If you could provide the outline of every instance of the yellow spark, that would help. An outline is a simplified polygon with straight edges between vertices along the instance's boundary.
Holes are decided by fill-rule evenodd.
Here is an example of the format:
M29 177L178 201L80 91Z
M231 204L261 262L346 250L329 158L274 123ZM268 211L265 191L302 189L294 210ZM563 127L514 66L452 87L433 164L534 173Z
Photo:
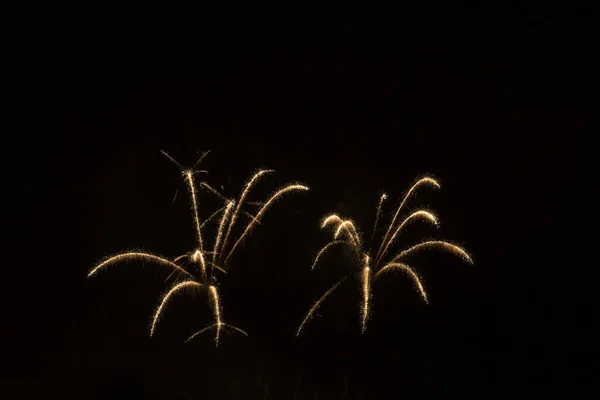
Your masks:
M183 171L184 169L184 167L172 157L169 154L162 150L159 151L164 155L171 161L175 164Z
M182 259L186 258L190 255L186 254L182 254L184 255L181 255L177 257L173 260L173 262L177 262Z
M326 227L329 223L335 222L340 223L344 221L338 216L339 215L333 214L325 218L322 223L321 226L322 229Z
M208 326L198 331L189 337L186 341L186 343L192 340L197 336L215 327L218 327L216 323ZM221 322L221 328L230 328L236 331L241 333L247 337L248 337L248 333L241 329L232 325Z
M369 249L373 241L375 233L376 233L378 222L380 218L382 205L384 200L387 199L387 194L383 193L380 198L376 213L376 218L374 224Z
M383 267L374 275L373 279L377 279L382 273L393 269L400 269L406 272L413 280L419 292L423 298L426 303L428 303L427 293L424 288L420 278L416 272L409 266L403 263L389 263Z
M215 264L217 258L219 247L225 224L226 224L229 214L232 208L235 203L232 199L227 205L222 217L219 225L218 232L215 242L213 250L213 254L212 263Z
M256 215L256 219L248 224L246 228L233 247L225 259L224 267L228 266L227 265L228 261L238 246L248 234L252 229L257 221L259 221L271 204L278 198L287 192L300 190L305 191L310 189L306 186L297 184L293 184L283 188L273 194Z
M205 225L214 218L221 212L227 208L227 205L224 206L220 208L209 216L209 217L205 219L201 226L201 228L204 228Z
M208 262L210 266L211 266L216 269L225 274L227 274L227 271L222 268L216 264L212 263L213 262Z
M205 260L204 259L203 253L198 249L193 253L192 257L192 260L196 262L199 261L200 270L202 275L202 279L204 280L206 276Z
M365 266L363 269L362 279L363 283L363 299L362 312L361 331L364 333L366 329L366 325L369 315L369 310L370 288L370 279L369 256L365 254Z
M95 267L89 272L88 277L92 277L104 268L112 264L122 261L131 261L135 260L146 261L153 261L159 264L171 267L178 271L187 274L191 279L193 276L182 268L173 262L169 260L159 256L153 254L137 252L130 252L116 255L104 261Z
M168 304L168 302L172 295L183 289L192 287L201 288L204 286L195 281L184 281L173 286L163 297L160 303L155 312L151 326L150 333L150 337L153 337L155 331L156 325L160 319L162 315L164 307Z
M244 201L248 195L252 187L258 180L261 176L267 173L273 172L273 170L260 170L252 176L251 179L247 182L236 207L231 217L225 236L223 240L223 250L225 250L228 243L229 237L232 229L237 219L237 215L238 215L241 209L242 205Z
M214 316L216 323L217 330L215 340L216 345L218 346L219 338L222 325L221 316L221 312L219 298L216 288L213 284L209 288L209 292L211 297Z
M399 253L392 261L393 262L401 260L405 256L413 252L424 248L433 247L440 247L445 250L449 251L454 254L462 258L469 263L473 265L473 261L466 251L458 246L444 241L427 241L413 246Z
M297 331L296 336L300 336L303 327L311 318L314 314L315 311L326 298L348 277L344 277L339 281L332 287L320 298L316 301L307 314L300 325Z
M339 224L334 235L334 239L338 239L337 238L343 229L346 232L350 238L355 249L359 254L361 250L361 242L360 238L352 221L346 220Z
M358 232L356 231L356 227L353 222L348 219L338 225L338 228L337 228L333 237L336 240L343 228L346 231L350 237L355 243L357 247L360 247L360 236L358 236Z
M435 180L429 177L425 177L418 180L409 190L404 197L404 198L397 210L384 236L377 254L381 252L382 248L387 241L389 235L395 224L397 218L402 208L407 200L410 196L413 191L421 185L425 184L429 184L439 189L440 187L439 183Z
M186 173L187 181L189 186L191 197L193 209L199 247L198 250L200 255L201 269L205 275L206 268L204 262L204 257L202 256L203 250L203 242L201 232L201 226L198 214L197 202L194 184L192 172L188 171Z
M314 269L317 263L320 258L324 253L327 250L331 247L336 244L345 243L349 243L348 241L340 240L334 240L328 244L323 247L317 254L313 263L311 270L315 270Z
M200 182L200 185L205 188L210 192L214 194L224 201L227 202L230 200L207 183L205 182Z
M384 257L389 247L393 242L398 234L407 223L416 218L423 218L429 221L435 225L439 225L436 216L430 212L421 210L415 212L410 215L401 223L393 234L389 239L387 243L380 253L376 258L376 264Z

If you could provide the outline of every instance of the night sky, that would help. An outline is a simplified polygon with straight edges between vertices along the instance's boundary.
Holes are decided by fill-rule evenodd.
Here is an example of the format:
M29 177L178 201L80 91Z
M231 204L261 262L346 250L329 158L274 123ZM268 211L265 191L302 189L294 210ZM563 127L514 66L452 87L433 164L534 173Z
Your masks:
M7 364L3 377L12 398L62 397L84 399L315 399L367 399L543 396L561 389L572 395L592 381L594 301L593 263L586 253L594 238L593 207L597 195L591 134L591 49L584 42L588 27L583 10L553 2L533 2L526 8L493 3L485 6L431 4L404 10L274 10L202 11L192 14L155 9L127 10L36 6L15 12L13 38L6 47L11 107L3 160L9 203L6 220L10 231L5 295ZM241 186L259 167L276 170L254 189L248 201L261 201L286 182L306 183L311 191L291 194L278 201L232 259L229 274L219 279L225 321L246 330L250 336L224 335L217 349L210 333L184 345L186 338L212 321L205 297L176 297L150 340L147 327L170 272L150 264L130 263L112 267L90 280L87 272L107 255L138 248L172 258L195 248L194 225L181 173L159 150L165 150L184 165L193 164L203 151L212 150L201 166L211 171L206 179L229 196L237 195ZM438 229L419 222L405 229L401 242L404 247L428 238L446 239L463 245L474 258L474 266L442 251L423 252L411 259L429 291L430 305L423 304L406 275L390 274L373 288L373 313L365 334L360 333L358 274L352 275L327 301L299 339L294 333L311 304L352 267L350 256L333 250L313 273L309 270L315 254L331 237L319 229L320 219L332 211L354 220L369 240L380 193L389 194L381 222L390 221L392 210L415 179L430 174L441 182L441 191L421 187L406 209L425 207L436 212L442 223ZM213 196L200 191L200 215L205 218L220 206Z

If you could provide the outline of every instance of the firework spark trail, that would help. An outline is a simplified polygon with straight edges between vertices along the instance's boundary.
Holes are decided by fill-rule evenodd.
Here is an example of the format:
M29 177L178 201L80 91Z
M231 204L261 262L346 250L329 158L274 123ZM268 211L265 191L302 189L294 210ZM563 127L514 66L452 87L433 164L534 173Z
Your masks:
M210 150L206 151L205 151L198 159L192 167L192 169L195 169L204 159L210 152Z
M212 324L198 331L192 335L185 341L186 343L192 340L197 336L217 326L217 324ZM221 322L221 328L230 328L236 331L241 333L246 336L248 336L248 333L241 329L232 325Z
M195 223L196 225L197 237L199 246L198 249L200 253L200 260L202 264L203 270L205 270L204 259L202 255L203 251L204 251L203 247L203 243L201 231L201 226L198 214L197 201L194 184L193 177L191 172L186 172L186 178L189 186L191 197L194 214Z
M429 177L425 177L418 180L409 190L404 197L404 198L397 210L384 236L377 254L376 259L379 259L380 252L387 241L390 233L394 226L397 218L402 208L414 190L423 184L429 184L439 189L440 187L439 183L435 180Z
M251 231L255 224L255 221L259 221L271 204L278 198L287 192L301 190L306 191L310 189L306 186L297 184L293 184L288 186L281 189L271 196L271 197L264 205L256 215L256 220L249 223L246 228L232 248L231 250L225 259L224 266L226 266L230 258L236 249L246 236Z
M197 288L201 288L204 286L199 283L195 281L184 281L173 286L163 297L160 303L155 312L151 326L150 333L150 337L153 337L155 331L156 325L160 319L162 315L163 310L168 303L169 299L177 292L186 288L196 287Z
M373 276L373 280L377 279L380 274L387 271L394 269L400 269L406 272L413 280L419 292L423 298L426 303L428 303L428 299L427 294L421 281L421 279L417 273L411 267L406 264L402 263L393 263L395 262L387 264L383 267Z
M333 223L342 223L343 221L338 215L334 214L330 215L324 219L321 225L321 229L324 229L328 224Z
M334 236L335 240L343 230L347 233L357 254L361 254L361 242L353 222L349 220L346 220L339 224L336 230Z
M187 274L191 279L193 276L182 268L173 262L165 258L152 254L148 253L134 252L129 252L116 255L104 261L92 269L88 274L88 278L96 275L99 271L108 266L114 263L121 261L129 261L137 259L141 261L147 260L156 262L162 265L168 266L173 268L178 271Z
M220 213L227 208L227 205L224 206L220 208L209 216L209 217L205 219L201 226L201 228L205 228L203 227Z
M413 246L403 251L396 256L392 261L393 262L399 261L406 255L423 248L434 247L440 247L445 250L449 251L454 254L462 258L471 264L473 264L473 261L466 251L458 246L448 242L442 241L427 241Z
M374 223L373 230L370 241L369 246L369 248L367 252L369 252L372 245L373 241L377 228L378 222L380 218L383 201L387 198L387 194L383 193L380 198L376 213L376 218Z
M174 259L173 258L173 262L177 262L182 259L185 258L189 257L189 255L188 254L184 254L179 256Z
M366 329L366 323L368 319L369 315L369 310L370 288L370 279L369 256L365 254L365 266L363 270L362 278L363 284L363 299L362 312L361 331L364 333Z
M225 236L223 240L223 251L226 249L233 226L234 226L244 201L248 195L252 187L258 180L261 176L267 173L273 172L273 170L260 170L254 174L250 180L246 183L245 188L242 193L235 209L231 217Z
M200 186L204 187L206 189L210 192L214 194L218 197L225 202L229 201L230 200L206 182L200 182Z
M211 285L209 288L209 292L211 297L212 306L217 329L216 334L215 340L216 346L218 346L222 323L221 318L221 312L219 298L217 291L215 286Z
M212 263L215 264L218 255L218 251L221 239L227 219L232 208L235 202L235 201L231 200L227 205L222 217L219 225L218 232L215 242L213 250L213 254Z
M300 336L302 329L307 322L311 319L314 314L316 310L325 299L349 276L346 276L339 281L333 286L320 298L316 301L307 314L300 325L297 331L296 336Z
M159 151L164 155L171 161L176 165L178 166L181 171L185 170L185 168L177 161L167 153L165 151L161 150Z
M191 259L195 262L198 262L202 279L204 282L206 278L206 266L204 258L204 253L201 251L197 249L192 255Z
M317 254L310 271L314 270L314 269L320 258L325 252L327 250L334 245L342 243L349 243L348 241L340 240L334 240L323 247Z
M380 260L384 258L390 245L394 242L395 239L398 234L407 223L416 218L422 218L427 220L437 226L438 225L438 221L436 217L433 213L423 210L419 210L406 217L402 223L398 227L390 238L385 246L380 253L374 264L376 265Z

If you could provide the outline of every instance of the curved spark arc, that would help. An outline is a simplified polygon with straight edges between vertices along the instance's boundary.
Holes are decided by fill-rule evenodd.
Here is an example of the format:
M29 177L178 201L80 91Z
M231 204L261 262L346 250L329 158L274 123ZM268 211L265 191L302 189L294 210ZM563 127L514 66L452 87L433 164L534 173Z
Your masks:
M395 224L397 218L402 208L414 190L423 184L429 184L439 189L440 187L438 182L432 178L429 177L425 177L418 180L409 190L404 197L399 207L398 207L382 241L377 254L376 259L378 259L383 247L386 243L388 239L389 235Z
M188 258L189 256L189 254L185 254L181 255L173 259L173 262L177 262L181 260L181 259Z
M251 179L247 182L234 211L232 215L225 235L223 241L223 250L225 250L233 227L234 226L243 203L248 195L252 187L258 180L261 176L267 173L274 172L273 170L260 170L253 175ZM255 218L252 222L254 222Z
M206 265L203 252L197 249L192 255L191 259L195 262L199 261L198 265L199 264L201 276L202 281L205 281L206 277Z
M334 239L338 239L337 238L343 229L347 233L351 240L355 250L359 255L361 251L361 242L355 227L351 220L346 220L339 224L334 235Z
M297 331L296 336L298 337L302 333L302 329L307 322L311 319L315 311L326 298L349 276L346 276L339 281L333 286L323 295L316 301L307 314L300 325Z
M275 200L287 192L300 190L305 191L310 189L306 186L298 184L294 184L283 188L273 194L256 215L256 219L248 224L245 230L240 236L225 259L224 266L227 266L228 261L236 249L246 236L252 229L256 223L256 221L260 221L261 218L269 207Z
M363 285L363 302L362 309L361 332L364 333L366 329L366 324L368 319L369 313L369 300L371 295L370 292L370 279L369 256L365 254L365 266L363 269L362 279Z
M456 255L462 258L469 263L473 265L473 261L466 251L460 247L448 242L435 240L436 241L428 241L420 243L409 248L399 253L391 262L395 262L400 260L406 255L423 248L432 247L440 247L445 250L447 250Z
M171 267L180 272L184 273L193 279L194 277L188 272L173 262L165 258L152 254L148 253L134 252L129 252L116 255L104 261L92 269L89 273L87 277L91 277L98 273L101 270L111 264L121 261L127 261L136 259L145 260L149 260L157 262L157 263Z
M153 337L155 331L156 325L160 319L162 315L164 307L168 304L169 299L176 293L180 290L191 287L203 288L203 285L195 281L184 281L173 286L163 297L160 303L155 312L151 326L150 333L150 337Z
M370 241L369 246L369 248L367 252L369 252L371 247L372 247L373 240L376 232L381 213L382 205L384 200L387 199L387 194L383 193L380 198L376 213L376 218L374 223L373 230Z
M186 343L192 340L197 336L217 326L217 324L216 323L208 326L198 331L192 335L185 341ZM221 323L221 328L230 328L236 331L241 333L247 337L249 336L248 333L241 329L232 325L224 323Z
M218 255L218 251L225 225L227 221L230 212L232 208L236 201L231 200L227 205L224 212L219 225L218 232L213 249L213 253L212 264L216 264L217 257Z
M383 267L373 276L373 280L377 279L381 274L387 271L394 269L400 269L406 272L413 280L419 292L423 298L426 304L428 301L428 297L420 278L418 274L411 267L406 264L402 263L393 262L387 264Z
M342 223L343 221L339 216L335 214L332 214L330 215L324 219L321 225L321 229L323 229L329 224L333 222Z
M346 243L349 244L349 242L344 240L334 240L323 247L317 254L310 271L314 270L314 269L320 258L325 252L327 250L334 245L342 243Z
M387 243L378 256L375 261L375 266L382 259L384 258L387 251L394 241L396 237L403 227L412 220L416 218L423 218L429 221L435 225L438 226L438 221L436 217L433 213L423 210L419 210L406 217L404 220L398 227L390 238Z

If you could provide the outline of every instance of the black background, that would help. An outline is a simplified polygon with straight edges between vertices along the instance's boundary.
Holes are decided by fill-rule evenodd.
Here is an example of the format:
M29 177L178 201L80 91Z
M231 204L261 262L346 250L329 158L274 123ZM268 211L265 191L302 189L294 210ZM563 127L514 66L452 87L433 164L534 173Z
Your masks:
M595 187L589 91L593 81L586 9L554 2L533 2L524 8L492 1L486 5L429 3L395 10L265 8L188 11L144 7L128 10L90 5L6 7L7 119L4 165L8 229L5 293L7 363L3 378L18 399L58 394L68 398L266 398L334 398L356 398L508 397L584 390L593 377L593 261L584 255L592 242ZM282 183L299 181L311 187L309 192L290 195L276 204L233 260L230 273L220 283L225 320L248 331L250 338L227 334L217 349L208 334L184 345L185 338L211 321L205 298L175 300L150 340L147 327L167 272L133 263L109 270L92 280L85 279L89 269L106 255L139 248L172 257L194 249L194 232L187 199L180 181L178 169L159 153L162 148L184 164L192 164L203 150L212 150L205 163L212 181L232 196L257 167L277 170L258 185L251 200L260 200ZM431 236L461 242L475 258L473 267L446 253L425 253L414 260L430 293L431 305L423 305L406 278L394 274L374 288L373 313L366 334L360 335L357 280L350 280L333 295L299 340L294 332L312 302L346 273L344 253L330 254L315 273L309 270L313 255L329 238L317 228L321 216L334 211L354 219L368 239L381 190L390 196L384 218L415 179L429 173L441 181L442 190L421 189L410 205L433 208L443 222L439 229L413 226L402 240L405 246ZM217 205L203 192L200 205L205 217Z

